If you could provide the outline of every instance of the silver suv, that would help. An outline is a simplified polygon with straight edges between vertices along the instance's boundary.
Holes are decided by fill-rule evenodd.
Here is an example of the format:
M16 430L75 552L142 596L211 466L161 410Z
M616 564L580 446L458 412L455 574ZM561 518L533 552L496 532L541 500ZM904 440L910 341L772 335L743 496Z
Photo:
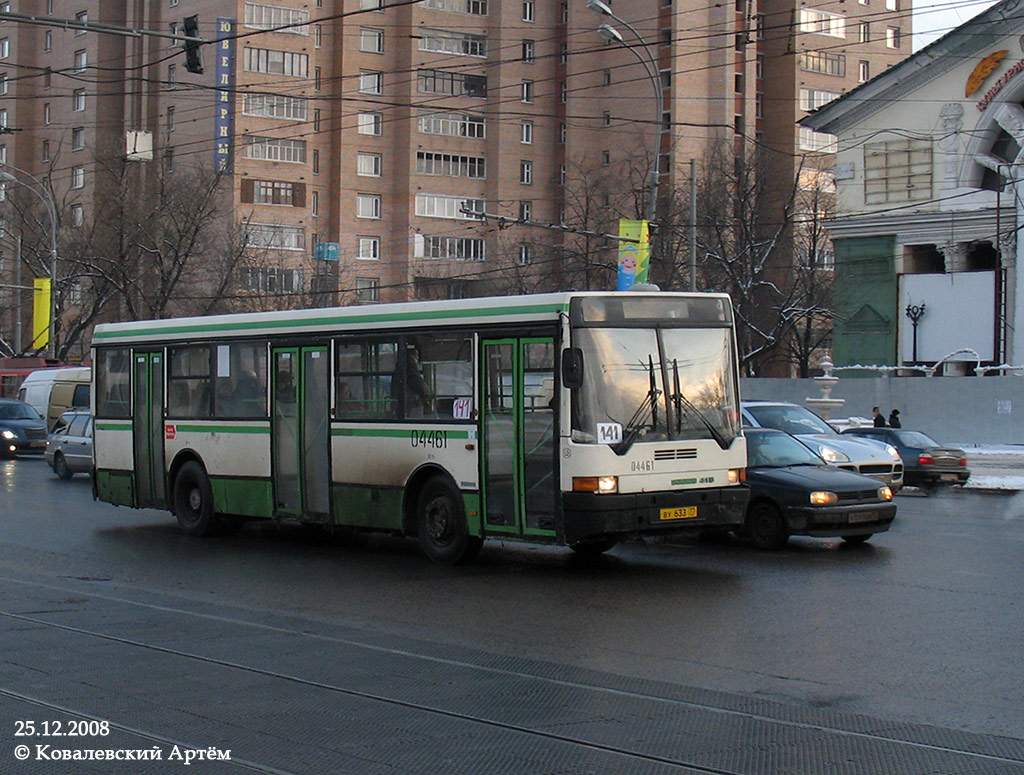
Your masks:
M744 425L752 427L774 428L793 435L812 451L831 465L870 476L886 483L894 490L901 488L903 481L903 465L898 451L890 444L841 434L818 415L806 408L793 403L764 401L742 401L741 408Z

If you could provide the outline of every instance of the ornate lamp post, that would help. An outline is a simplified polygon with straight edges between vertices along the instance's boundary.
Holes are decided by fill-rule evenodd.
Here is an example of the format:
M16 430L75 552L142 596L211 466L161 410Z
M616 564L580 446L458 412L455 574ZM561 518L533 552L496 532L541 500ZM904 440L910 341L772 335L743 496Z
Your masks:
M926 310L926 303L924 301L919 305L908 304L905 311L906 316L911 320L912 326L912 362L916 364L918 361L918 325Z

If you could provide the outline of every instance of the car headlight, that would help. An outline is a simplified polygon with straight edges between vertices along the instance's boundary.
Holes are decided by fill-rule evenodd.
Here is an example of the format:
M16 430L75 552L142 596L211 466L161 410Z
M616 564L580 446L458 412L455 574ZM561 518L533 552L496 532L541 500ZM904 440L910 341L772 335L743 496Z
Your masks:
M895 462L902 462L901 456L896 448L892 445L886 444L886 450L894 461Z
M884 501L892 501L893 495L891 488L887 486L882 486L884 487L879 488L878 493L879 498Z
M849 462L850 458L842 452L830 446L820 445L817 453L828 463L842 463Z
M2 430L4 431L0 431L0 437L7 440L12 440L17 438L17 434L7 429Z
M828 506L835 505L838 501L838 497L836 493L825 491L816 491L810 493L810 501L812 505L819 506Z

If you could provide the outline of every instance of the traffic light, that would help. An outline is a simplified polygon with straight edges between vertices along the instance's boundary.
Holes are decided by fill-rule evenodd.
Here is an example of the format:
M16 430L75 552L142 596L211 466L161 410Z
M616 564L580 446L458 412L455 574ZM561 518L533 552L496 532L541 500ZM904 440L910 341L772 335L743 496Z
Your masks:
M185 67L188 72L200 74L204 72L201 56L200 42L192 40L188 40L183 42L182 46L185 51L186 57ZM194 15L183 19L184 30L184 36L191 38L199 38L199 28L198 15Z

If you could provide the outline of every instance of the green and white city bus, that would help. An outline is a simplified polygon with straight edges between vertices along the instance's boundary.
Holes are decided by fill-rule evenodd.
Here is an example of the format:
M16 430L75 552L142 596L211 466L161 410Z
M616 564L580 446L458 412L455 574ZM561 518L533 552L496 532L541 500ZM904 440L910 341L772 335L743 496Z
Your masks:
M740 427L737 356L729 297L720 294L583 292L227 315L98 325L94 334L95 495L104 502L141 508L169 508L187 534L201 535L226 530L254 517L416 535L429 558L448 563L472 556L486 537L566 544L580 552L597 553L630 536L733 529L740 526L748 492L742 484L746 445Z

